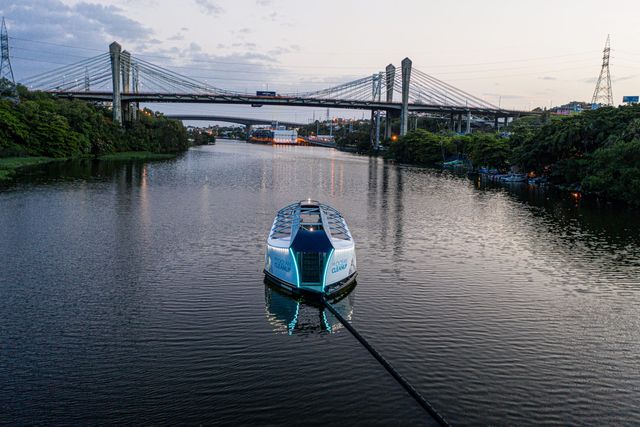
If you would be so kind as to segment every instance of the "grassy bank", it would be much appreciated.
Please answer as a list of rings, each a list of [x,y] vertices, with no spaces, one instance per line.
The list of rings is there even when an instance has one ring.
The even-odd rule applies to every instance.
[[[12,179],[18,169],[25,167],[38,165],[47,163],[58,160],[50,157],[8,157],[6,158],[0,158],[0,181],[6,181]]]
[[[136,160],[141,161],[166,160],[175,158],[177,154],[158,153],[154,153],[146,151],[130,151],[126,152],[121,152],[110,154],[103,155],[98,157],[99,160],[112,161],[132,161]]]
[[[64,161],[74,159],[87,158],[87,156],[77,156],[79,157],[67,158],[37,157],[12,157],[0,158],[0,182],[12,180],[16,175],[20,169],[32,166],[36,166],[57,161]],[[178,154],[155,153],[143,151],[144,152],[121,152],[97,157],[98,160],[107,161],[153,161],[174,159]]]

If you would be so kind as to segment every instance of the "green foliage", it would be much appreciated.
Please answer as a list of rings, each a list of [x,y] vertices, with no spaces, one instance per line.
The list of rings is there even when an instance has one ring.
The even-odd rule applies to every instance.
[[[337,138],[336,145],[341,148],[350,147],[354,147],[358,153],[367,153],[372,150],[371,141],[371,137],[369,132],[364,131],[360,130],[348,133],[344,136],[338,136]]]
[[[100,105],[74,100],[57,99],[50,95],[38,92],[30,92],[21,86],[17,87],[22,101],[17,104],[7,101],[0,101],[0,157],[17,156],[44,156],[58,158],[88,155],[99,155],[122,151],[146,151],[164,153],[178,152],[188,148],[187,132],[180,122],[170,120],[159,114],[155,114],[149,110],[140,113],[140,118],[122,127],[113,123],[110,110]]]
[[[195,128],[192,129],[188,130],[188,135],[191,141],[191,145],[200,145],[215,144],[216,138],[213,132]]]
[[[555,184],[580,184],[583,190],[600,194],[611,199],[623,200],[633,204],[640,204],[640,106],[633,105],[616,108],[608,107],[567,117],[553,118],[538,128],[534,124],[517,121],[511,126],[512,135],[510,140],[514,150],[512,161],[529,170],[550,176]]]
[[[501,169],[507,167],[512,153],[508,140],[500,137],[494,134],[484,133],[476,133],[467,136],[468,142],[464,153],[474,164],[479,165],[494,167]]]
[[[396,142],[392,142],[389,148],[389,155],[400,162],[424,165],[433,165],[438,164],[451,157],[464,158],[471,160],[474,164],[502,168],[507,166],[512,151],[507,140],[491,133],[477,133],[463,136],[432,133],[424,130],[419,129],[410,132]]]
[[[0,157],[5,156],[25,154],[25,150],[22,148],[25,144],[28,137],[28,128],[13,108],[13,105],[8,101],[0,101]]]
[[[389,156],[400,162],[422,165],[434,165],[444,160],[446,156],[450,155],[455,152],[456,146],[450,137],[445,135],[435,134],[422,129],[418,129],[407,133],[408,134],[391,143],[389,147]]]
[[[634,205],[640,205],[640,138],[636,138],[630,141],[621,141],[607,147],[600,148],[590,155],[588,164],[586,168],[586,175],[582,181],[583,190],[600,194],[608,198],[621,200]]]

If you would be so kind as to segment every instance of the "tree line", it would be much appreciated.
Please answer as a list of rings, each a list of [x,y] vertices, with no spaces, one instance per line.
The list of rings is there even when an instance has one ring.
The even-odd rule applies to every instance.
[[[189,147],[187,131],[180,122],[168,119],[161,114],[147,109],[139,111],[138,118],[121,126],[113,122],[111,109],[101,104],[77,100],[59,99],[50,94],[28,91],[24,86],[18,86],[19,102],[6,99],[0,100],[0,157],[42,156],[56,158],[92,156],[129,151],[147,151],[157,153],[171,153],[185,150]]]
[[[388,156],[400,162],[431,166],[452,158],[468,159],[475,167],[488,167],[506,171],[514,167],[522,172],[548,177],[552,184],[565,186],[614,200],[620,200],[640,206],[640,105],[631,105],[616,108],[608,107],[564,117],[544,115],[537,117],[527,117],[513,122],[504,134],[478,132],[470,135],[459,135],[415,130],[389,144]]]

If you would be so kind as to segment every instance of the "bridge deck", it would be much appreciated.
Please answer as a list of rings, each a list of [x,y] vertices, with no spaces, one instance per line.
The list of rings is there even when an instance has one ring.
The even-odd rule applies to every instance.
[[[389,103],[385,102],[350,100],[322,99],[294,97],[260,97],[248,95],[187,94],[183,93],[169,94],[165,93],[123,93],[121,97],[122,102],[163,103],[190,103],[252,105],[316,107],[346,109],[400,111],[402,107],[401,103],[393,102]],[[412,112],[466,114],[486,115],[504,117],[514,117],[540,114],[536,112],[499,109],[453,106],[410,103],[408,108]],[[49,91],[59,97],[108,102],[112,101],[112,92],[83,92]]]

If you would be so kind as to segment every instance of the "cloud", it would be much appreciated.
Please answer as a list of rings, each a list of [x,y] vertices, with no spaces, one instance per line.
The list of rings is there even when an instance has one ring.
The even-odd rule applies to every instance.
[[[68,5],[59,0],[20,0],[22,1],[0,6],[0,13],[6,17],[10,39],[10,47],[13,58],[12,63],[16,77],[19,80],[43,71],[82,60],[108,51],[108,44],[115,40],[119,41],[126,50],[133,51],[143,45],[153,44],[154,32],[135,20],[128,18],[123,10],[115,6],[105,6],[83,2],[73,5]]]
[[[502,94],[496,93],[483,93],[482,96],[488,97],[501,98],[504,100],[512,100],[527,99],[527,96],[517,95]]]
[[[114,37],[122,38],[128,40],[145,39],[151,31],[138,22],[126,17],[123,10],[114,6],[104,6],[97,4],[91,4],[82,2],[76,5],[72,10],[91,23],[96,26],[97,30]]]
[[[204,13],[211,15],[218,15],[224,12],[224,9],[211,0],[195,0],[195,2]]]
[[[256,0],[256,4],[259,6],[268,7],[266,6],[271,6],[273,3],[273,1],[271,0]]]
[[[613,82],[619,82],[627,80],[631,80],[636,78],[640,75],[636,74],[632,74],[634,75],[630,75],[621,77],[617,77],[613,79]]]
[[[268,55],[269,54],[273,56],[277,56],[296,52],[300,51],[301,47],[299,45],[295,44],[290,44],[292,45],[284,46],[279,46],[268,51]]]
[[[258,46],[254,43],[248,42],[238,42],[231,44],[232,49],[233,48],[243,47],[247,49],[252,50],[256,48]]]
[[[548,76],[542,76],[544,77],[539,77],[540,80],[553,81],[557,80],[557,78],[556,77]]]

